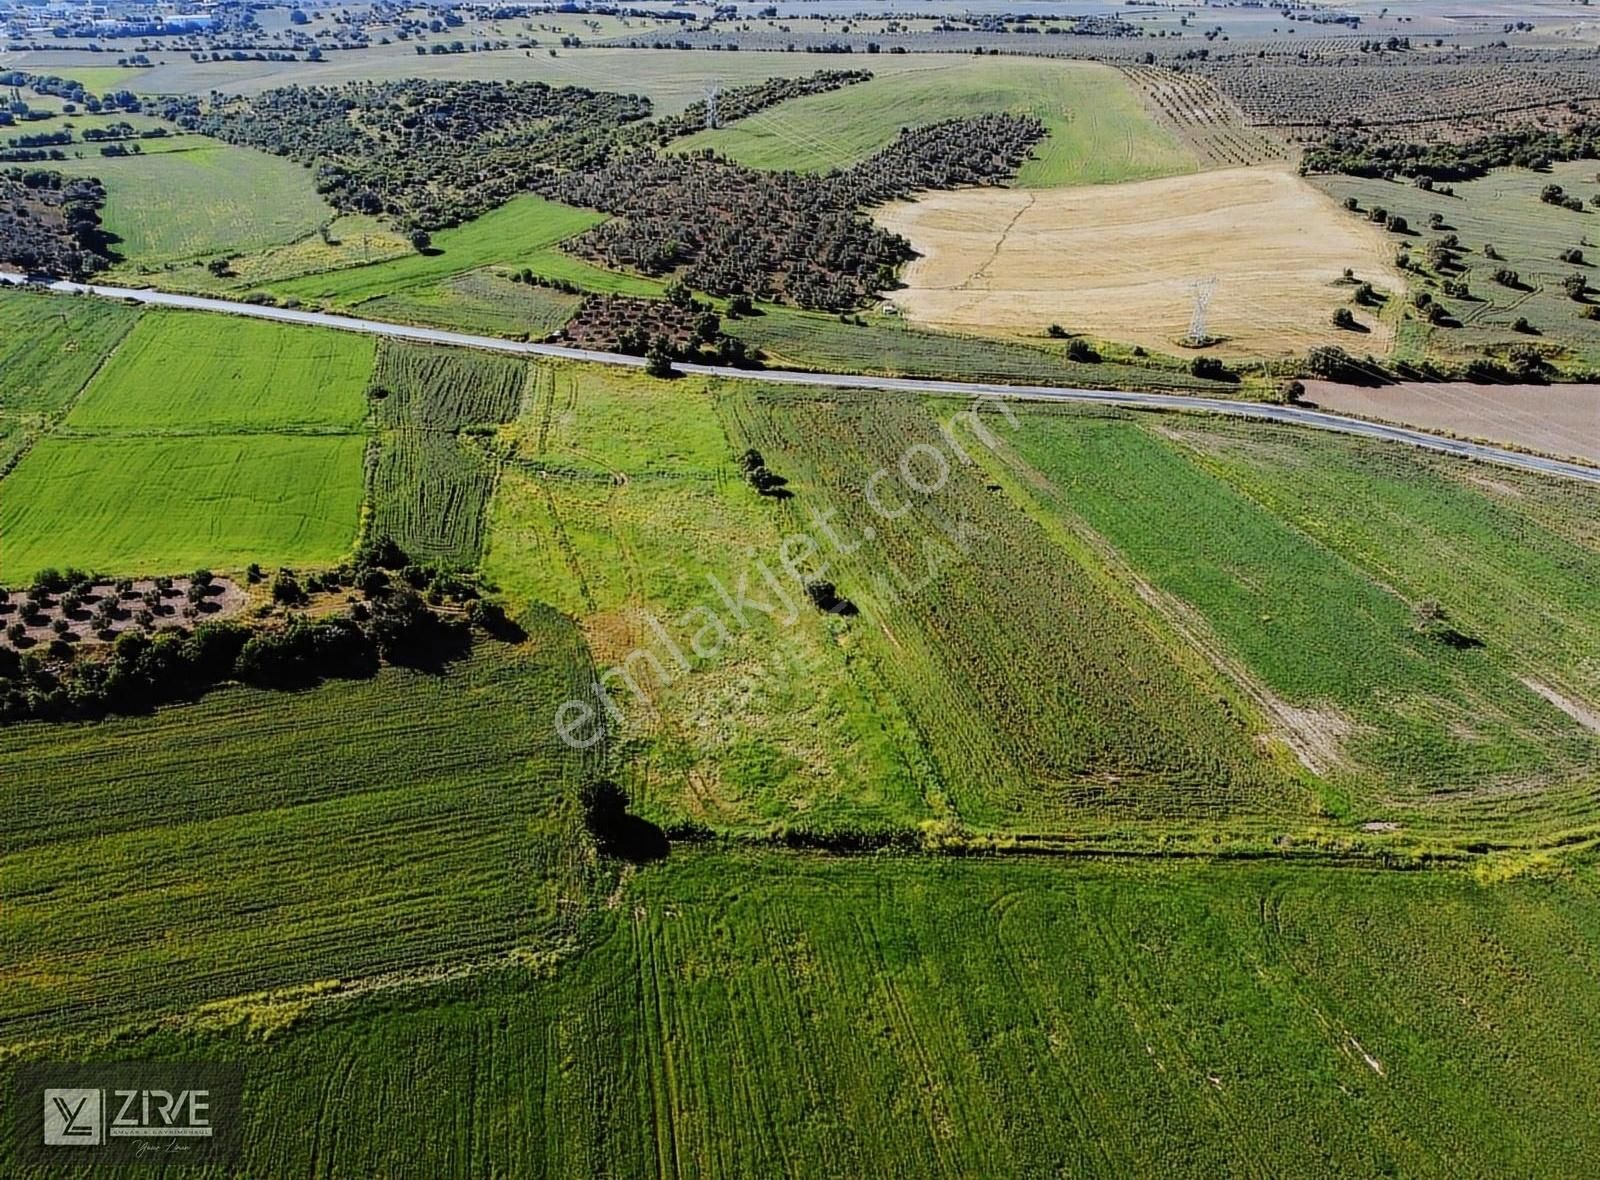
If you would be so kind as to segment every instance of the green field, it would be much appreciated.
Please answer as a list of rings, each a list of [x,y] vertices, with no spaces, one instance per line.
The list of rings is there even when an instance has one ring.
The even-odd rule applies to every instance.
[[[619,369],[546,367],[526,398],[522,416],[501,435],[505,455],[483,569],[515,602],[544,601],[579,619],[601,669],[617,666],[654,642],[648,617],[682,633],[706,624],[680,627],[679,620],[719,603],[708,576],[735,586],[752,556],[774,554],[793,518],[738,480],[735,449],[719,417],[719,398],[700,380],[661,383]],[[750,613],[743,628],[729,621],[725,640],[708,634],[701,647],[717,653],[663,685],[644,662],[629,665],[650,700],[647,708],[619,680],[611,683],[624,717],[612,744],[609,768],[652,817],[664,822],[688,819],[738,831],[903,827],[939,814],[905,717],[873,669],[860,665],[855,631],[808,608],[781,619]]]
[[[75,64],[47,67],[30,67],[29,72],[44,75],[55,74],[81,83],[87,92],[98,95],[114,90],[129,89],[141,94],[145,92],[139,81],[149,72],[143,68],[82,66]]]
[[[1588,1100],[1600,1079],[1589,1045],[1600,1031],[1600,1010],[1586,965],[1600,949],[1593,867],[1487,889],[1456,873],[1391,874],[1300,866],[864,860],[685,852],[648,871],[588,924],[581,954],[435,986],[426,1005],[382,993],[355,1002],[260,1004],[270,1040],[241,1027],[179,1028],[116,1044],[119,1055],[242,1061],[247,1085],[246,1176],[412,1175],[415,1127],[429,1126],[428,1175],[442,1179],[496,1172],[524,1177],[643,1176],[1211,1177],[1234,1174],[1269,1176],[1581,1176],[1600,1145]],[[353,1125],[338,1115],[351,1107],[369,1112]]]
[[[1395,245],[1408,244],[1414,261],[1424,265],[1425,275],[1407,275],[1413,290],[1426,290],[1448,308],[1457,323],[1453,326],[1431,326],[1409,310],[1397,352],[1412,361],[1428,354],[1448,359],[1483,351],[1501,351],[1517,342],[1570,350],[1571,361],[1590,369],[1600,365],[1600,321],[1584,318],[1585,308],[1595,297],[1577,303],[1562,289],[1562,280],[1578,271],[1600,286],[1593,273],[1596,208],[1575,212],[1540,201],[1540,192],[1553,182],[1587,202],[1597,191],[1593,160],[1554,164],[1549,170],[1500,169],[1481,179],[1453,184],[1454,196],[1424,191],[1408,183],[1339,176],[1316,176],[1312,182],[1337,199],[1356,198],[1362,213],[1344,214],[1354,218],[1377,206],[1405,217],[1412,233],[1394,236]],[[1424,249],[1429,241],[1454,232],[1463,248],[1459,270],[1446,276],[1467,282],[1471,297],[1466,299],[1442,294],[1438,273],[1425,267]],[[1511,289],[1494,281],[1493,274],[1502,267],[1517,272],[1523,286]],[[1588,259],[1581,265],[1562,262],[1559,254],[1571,248],[1582,248]],[[1512,326],[1519,317],[1528,320],[1533,332],[1517,332]],[[1403,311],[1396,300],[1384,314],[1398,319]],[[1442,214],[1443,226],[1430,230],[1430,214]],[[1491,245],[1501,258],[1492,260],[1483,251]]]
[[[921,329],[891,317],[862,316],[863,324],[845,323],[836,316],[781,307],[765,307],[764,314],[722,322],[724,331],[762,350],[770,367],[1017,383],[1118,388],[1174,388],[1237,392],[1237,384],[1198,379],[1169,359],[1109,355],[1102,363],[1073,362],[1065,358],[1066,342],[1042,339],[1029,343]]]
[[[30,330],[33,347],[15,353],[20,394],[45,410],[71,408],[59,422],[47,414],[28,419],[27,436],[42,435],[0,486],[0,581],[16,584],[43,567],[68,565],[120,574],[170,574],[204,564],[232,570],[249,564],[332,565],[350,549],[360,518],[367,407],[364,393],[375,350],[372,341],[355,336],[197,313],[153,311],[141,315],[118,304],[15,295],[0,301],[0,310]]]
[[[544,277],[569,280],[586,289],[627,294],[655,294],[663,288],[659,281],[604,270],[561,251],[558,243],[604,220],[602,215],[529,195],[519,198],[464,225],[435,234],[431,252],[264,285],[279,296],[351,307],[367,301],[425,290],[458,276],[498,263],[516,270],[528,267]]]
[[[371,381],[379,432],[378,457],[372,468],[369,489],[373,531],[393,538],[409,555],[459,565],[473,565],[482,549],[485,513],[495,486],[497,462],[483,445],[462,432],[469,428],[488,429],[516,418],[522,400],[527,368],[525,361],[454,350],[413,347],[384,343]]]
[[[1313,446],[1289,429],[1181,424],[1175,431],[1198,455],[1125,421],[1096,422],[1077,415],[1039,416],[1018,446],[1049,483],[1039,502],[1071,530],[1115,546],[1135,577],[1174,597],[1174,604],[1146,594],[1189,632],[1198,648],[1244,664],[1239,678],[1319,771],[1389,820],[1421,806],[1432,823],[1453,804],[1515,796],[1527,782],[1538,782],[1546,808],[1595,786],[1600,741],[1521,682],[1530,677],[1590,697],[1600,685],[1578,654],[1600,644],[1600,610],[1582,587],[1600,573],[1600,558],[1551,537],[1514,538],[1510,515],[1429,475],[1421,462],[1368,445],[1319,438]],[[1477,649],[1457,650],[1417,630],[1413,607],[1436,599]],[[1516,620],[1524,604],[1506,594],[1513,578],[1526,596],[1536,584],[1540,622],[1534,627]]]
[[[581,892],[584,867],[573,838],[570,799],[581,762],[535,722],[564,693],[583,662],[570,625],[546,612],[528,619],[532,637],[518,648],[491,645],[441,676],[386,669],[370,681],[334,682],[296,695],[230,688],[192,706],[100,725],[24,726],[0,732],[7,857],[0,871],[0,941],[8,947],[0,997],[0,1039],[11,1043],[33,1030],[98,1029],[270,988],[411,972],[538,945],[563,924],[556,897]],[[82,921],[71,934],[56,919],[75,896]],[[250,1004],[210,1012],[219,1023],[246,1017]],[[92,829],[71,818],[94,814]]]
[[[0,497],[0,583],[15,585],[45,567],[73,566],[115,574],[161,574],[207,566],[234,570],[249,564],[334,565],[353,545],[362,497],[362,457],[366,439],[360,435],[215,435],[167,438],[51,437],[40,440],[5,479]]]
[[[831,92],[792,100],[723,128],[698,133],[676,143],[673,150],[688,151],[709,148],[752,167],[819,171],[852,165],[890,143],[903,127],[992,112],[1031,113],[1044,121],[1049,134],[1016,178],[1022,188],[1142,180],[1194,171],[1198,165],[1192,154],[1146,113],[1138,97],[1117,71],[1094,63],[1009,58],[960,62],[944,69],[894,74]]]
[[[102,216],[105,228],[121,240],[113,247],[131,268],[238,251],[256,250],[311,234],[334,213],[315,190],[310,172],[293,163],[255,150],[219,145],[109,159],[96,155],[52,165],[64,173],[99,177],[106,186],[107,200]],[[199,137],[186,137],[192,145]]]
[[[1315,797],[1260,747],[1260,725],[1225,682],[1160,627],[1136,597],[1108,589],[1100,556],[1061,537],[1053,521],[1032,521],[971,456],[986,449],[974,427],[963,421],[942,437],[937,419],[960,407],[901,399],[861,400],[772,389],[730,401],[741,434],[793,482],[794,504],[837,510],[843,536],[859,539],[857,551],[832,559],[828,575],[862,611],[852,635],[914,721],[956,815],[977,827],[1053,832],[1190,816],[1246,820],[1263,814],[1306,818]],[[1042,428],[1031,413],[1012,425],[992,415],[990,437],[1029,437]],[[872,472],[890,475],[875,510],[861,489]],[[917,493],[896,462],[916,450],[911,480],[941,485],[928,494]],[[798,530],[805,518],[796,507],[788,523]]]
[[[414,557],[471,567],[515,620],[454,664],[275,692],[228,685],[140,716],[0,726],[0,1087],[19,1064],[49,1060],[230,1060],[245,1066],[245,1156],[225,1177],[992,1177],[1572,1177],[1600,1150],[1592,1098],[1600,1081],[1600,895],[1593,802],[1600,787],[1600,489],[1267,422],[1045,404],[1006,405],[557,363],[21,293],[0,299],[0,389],[31,417],[0,403],[0,463],[38,435],[0,484],[0,584],[15,586],[46,565],[132,573],[337,564],[363,534],[389,534]],[[998,344],[775,309],[728,325],[765,338],[774,360],[1046,380],[1184,379],[1174,365],[1067,364],[1059,342]],[[458,231],[473,246],[346,272],[346,299],[443,304],[446,290],[510,327],[537,295],[484,269],[436,270],[451,251],[487,253],[499,211]],[[615,859],[584,822],[583,787],[618,784],[654,858]],[[563,703],[599,704],[597,682],[618,708],[602,725],[557,730]],[[753,446],[782,494],[759,495],[740,463]],[[536,236],[573,211],[510,205]],[[27,1164],[0,1135],[0,1175],[46,1178]],[[831,614],[820,603],[819,577],[851,607]],[[1454,631],[1418,625],[1430,601]]]
[[[370,339],[346,333],[309,330],[298,326],[201,313],[163,312],[145,316],[95,377],[64,422],[72,433],[183,433],[320,430],[346,432],[358,429],[367,411],[363,393],[373,363],[374,345]]]
[[[560,329],[577,311],[582,298],[540,286],[520,284],[486,269],[453,277],[436,286],[366,300],[360,307],[364,317],[515,338],[541,339]]]
[[[0,413],[41,422],[52,421],[65,411],[138,317],[136,310],[106,301],[56,298],[23,291],[0,290]]]

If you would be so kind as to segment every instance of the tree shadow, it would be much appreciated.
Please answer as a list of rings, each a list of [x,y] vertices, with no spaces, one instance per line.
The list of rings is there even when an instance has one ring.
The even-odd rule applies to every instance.
[[[584,785],[580,793],[584,822],[601,854],[637,864],[665,859],[670,850],[670,843],[664,830],[655,824],[629,812],[629,801],[624,791],[611,780],[596,780]]]

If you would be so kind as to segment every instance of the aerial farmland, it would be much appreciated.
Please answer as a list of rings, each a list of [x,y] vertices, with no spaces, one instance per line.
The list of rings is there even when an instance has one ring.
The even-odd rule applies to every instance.
[[[501,5],[38,6],[0,4],[0,1083],[14,1100],[0,1136],[0,1176],[47,1180],[133,1164],[223,1180],[665,1177],[1580,1177],[1600,1152],[1600,860],[1600,25],[1568,3],[1048,4]]]

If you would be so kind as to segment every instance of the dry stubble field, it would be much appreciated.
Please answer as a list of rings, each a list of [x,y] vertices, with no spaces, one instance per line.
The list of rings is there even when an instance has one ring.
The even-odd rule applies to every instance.
[[[1515,385],[1475,385],[1463,383],[1400,382],[1376,387],[1360,387],[1320,381],[1305,382],[1309,400],[1328,410],[1356,415],[1600,462],[1600,384]]]
[[[1405,289],[1383,231],[1356,220],[1283,166],[1229,169],[1122,185],[1033,191],[985,188],[941,192],[884,207],[875,214],[880,224],[907,237],[919,252],[891,299],[909,319],[952,329],[1037,335],[1053,322],[1073,331],[1168,351],[1189,330],[1194,281],[1214,275],[1218,280],[1208,320],[1210,333],[1223,338],[1219,352],[1240,357],[1273,357],[1297,353],[1317,344],[1338,343],[1353,352],[1383,354],[1391,342],[1392,328],[1359,310],[1365,333],[1334,328],[1332,310],[1349,304],[1349,288],[1338,283],[1346,267],[1381,290],[1398,293]]]

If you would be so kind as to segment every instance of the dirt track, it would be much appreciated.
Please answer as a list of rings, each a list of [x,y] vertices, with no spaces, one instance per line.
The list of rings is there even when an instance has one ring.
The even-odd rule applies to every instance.
[[[1546,453],[1600,462],[1600,385],[1491,385],[1403,383],[1368,388],[1313,381],[1306,383],[1306,400],[1326,410],[1453,434],[1457,436],[1528,448]]]
[[[1380,289],[1401,293],[1404,282],[1392,266],[1393,243],[1383,231],[1351,216],[1282,165],[1231,169],[1129,184],[1045,190],[971,189],[935,193],[877,210],[876,221],[908,238],[923,256],[909,264],[891,300],[912,320],[963,330],[1039,335],[1051,322],[1090,335],[1170,352],[1189,329],[1196,279],[1218,278],[1208,317],[1208,333],[1225,338],[1216,351],[1231,356],[1281,356],[1322,343],[1338,343],[1353,353],[1385,353],[1393,333],[1364,310],[1355,313],[1371,330],[1357,333],[1333,327],[1333,310],[1350,302],[1351,287],[1338,282],[1347,266]]]

